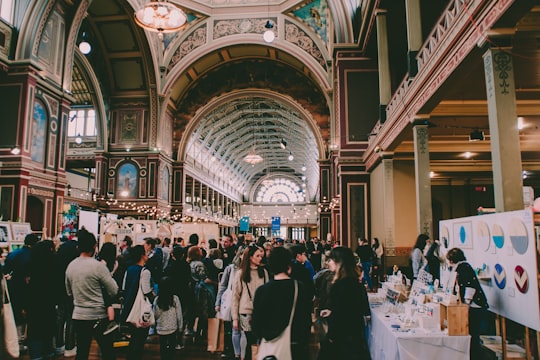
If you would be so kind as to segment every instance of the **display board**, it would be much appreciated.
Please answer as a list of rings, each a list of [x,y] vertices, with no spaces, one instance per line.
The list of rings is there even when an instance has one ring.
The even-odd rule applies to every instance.
[[[540,312],[537,269],[537,260],[536,239],[532,209],[483,215],[442,221],[439,223],[441,243],[449,249],[455,247],[461,248],[472,267],[478,270],[480,282],[487,296],[490,311],[540,332]]]
[[[219,241],[219,228],[217,224],[213,223],[176,223],[171,226],[172,230],[172,237],[182,237],[187,242],[190,235],[194,233],[198,234],[199,240],[205,242],[210,239],[215,239]]]

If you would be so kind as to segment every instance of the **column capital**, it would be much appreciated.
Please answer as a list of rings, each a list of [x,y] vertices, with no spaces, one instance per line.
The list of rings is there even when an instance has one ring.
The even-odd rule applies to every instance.
[[[418,116],[418,115],[414,117],[411,122],[413,126],[421,126],[419,125],[429,126],[429,116]]]

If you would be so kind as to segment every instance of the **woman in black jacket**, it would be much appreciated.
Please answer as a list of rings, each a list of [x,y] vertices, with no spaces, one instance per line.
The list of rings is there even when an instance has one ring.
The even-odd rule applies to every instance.
[[[361,283],[361,270],[356,263],[352,250],[344,247],[335,247],[330,254],[328,262],[328,268],[335,273],[329,297],[329,308],[321,310],[320,316],[328,319],[328,332],[325,340],[321,344],[321,349],[319,355],[319,360],[332,359],[360,359],[364,360],[370,358],[365,331],[365,316],[370,316],[370,309],[365,287]]]
[[[276,247],[271,250],[268,259],[268,266],[271,273],[275,274],[274,279],[258,288],[255,293],[252,320],[252,328],[257,338],[262,339],[273,340],[285,330],[289,322],[293,305],[294,293],[294,280],[289,277],[291,262],[291,253],[283,247]],[[310,292],[302,282],[297,281],[298,287],[297,301],[291,327],[291,352],[293,360],[309,360],[308,343],[310,334],[312,305]]]
[[[487,310],[488,306],[487,299],[474,270],[468,262],[466,262],[466,258],[462,250],[458,248],[454,248],[449,250],[446,256],[450,266],[455,273],[455,283],[450,285],[453,291],[455,289],[455,285],[459,285],[459,297],[461,302],[469,305],[469,332],[471,336],[470,359],[479,359],[482,355],[480,338],[480,334],[486,331],[488,327],[488,321],[489,315]]]

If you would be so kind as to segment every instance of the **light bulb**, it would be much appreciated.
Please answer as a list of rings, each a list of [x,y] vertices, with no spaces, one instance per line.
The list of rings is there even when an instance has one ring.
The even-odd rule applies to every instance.
[[[270,29],[269,29],[265,31],[263,35],[263,38],[266,43],[271,43],[274,41],[275,37],[275,33]]]
[[[91,45],[85,40],[83,40],[83,41],[79,43],[79,50],[80,50],[82,54],[86,55],[90,53],[92,49]]]

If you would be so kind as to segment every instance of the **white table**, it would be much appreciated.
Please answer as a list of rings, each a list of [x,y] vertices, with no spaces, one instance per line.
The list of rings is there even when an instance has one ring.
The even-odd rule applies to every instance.
[[[371,355],[373,360],[417,360],[434,359],[441,360],[445,359],[460,360],[469,360],[470,336],[449,336],[441,332],[427,332],[422,329],[413,329],[406,332],[396,330],[392,328],[392,324],[400,324],[396,314],[384,314],[382,308],[374,308],[372,311],[369,339],[369,346]]]

